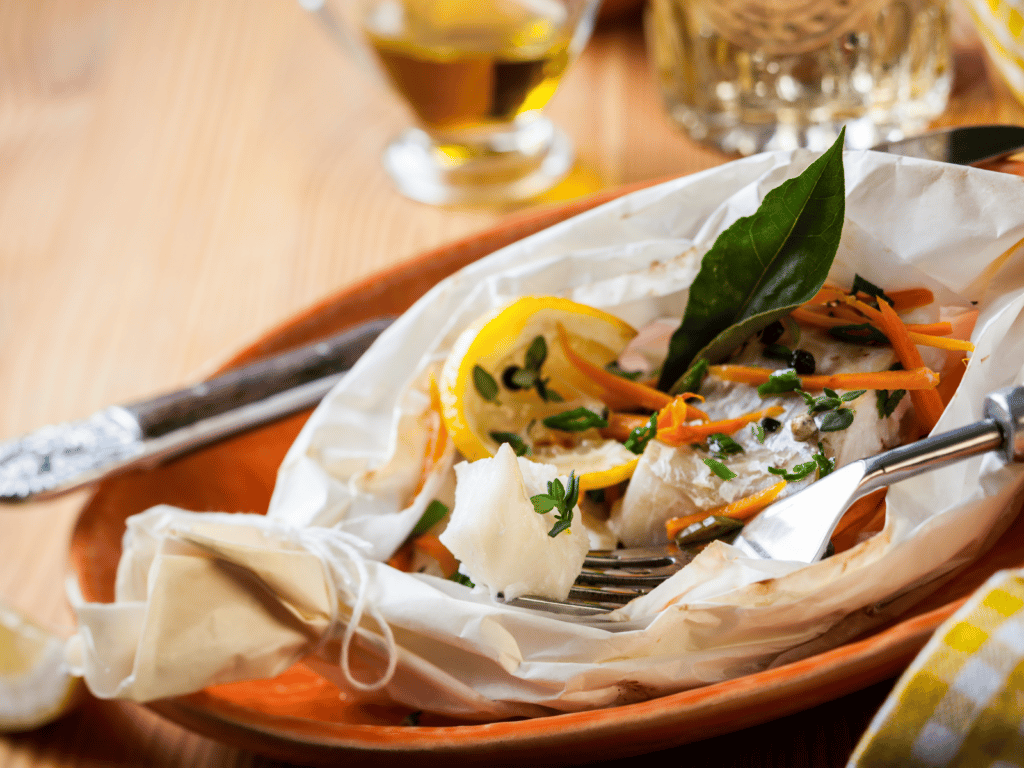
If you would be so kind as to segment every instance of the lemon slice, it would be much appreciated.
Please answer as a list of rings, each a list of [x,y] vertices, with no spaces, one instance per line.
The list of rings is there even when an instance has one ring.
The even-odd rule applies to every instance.
[[[63,660],[64,640],[33,623],[20,613],[0,603],[0,732],[14,732],[28,730],[45,724],[66,713],[77,704],[84,690],[81,680],[67,673]]]
[[[459,336],[442,369],[439,379],[440,403],[445,426],[459,452],[470,461],[494,456],[502,441],[494,435],[512,435],[533,447],[526,458],[558,466],[565,474],[574,469],[584,489],[600,488],[628,478],[636,457],[614,440],[605,440],[593,429],[578,433],[557,432],[541,426],[543,419],[582,406],[599,413],[604,407],[598,396],[602,389],[583,374],[565,357],[558,329],[563,327],[572,351],[592,364],[603,367],[615,359],[637,332],[629,324],[606,312],[559,297],[523,297],[481,318]],[[540,385],[519,386],[512,376],[516,369],[529,368],[528,350],[535,349],[540,338],[547,353],[536,372]]]

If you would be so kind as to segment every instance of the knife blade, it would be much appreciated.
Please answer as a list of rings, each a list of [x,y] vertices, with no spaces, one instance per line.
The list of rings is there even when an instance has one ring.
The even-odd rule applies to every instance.
[[[873,150],[911,157],[934,160],[960,165],[972,165],[1001,158],[1024,150],[1024,127],[1011,125],[982,125],[947,128],[896,141],[886,142],[873,146]]]
[[[395,318],[383,317],[358,325],[335,336],[235,369],[213,379],[147,400],[109,407],[83,420],[47,426],[13,441],[0,444],[0,503],[40,500],[66,493],[128,468],[156,463],[316,405]]]

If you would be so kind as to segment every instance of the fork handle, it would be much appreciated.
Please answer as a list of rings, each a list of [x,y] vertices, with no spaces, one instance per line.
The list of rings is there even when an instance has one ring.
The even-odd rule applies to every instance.
[[[865,476],[858,489],[858,495],[863,495],[871,491],[914,476],[958,462],[969,457],[1001,448],[1006,462],[1018,462],[1024,460],[1024,387],[1013,387],[993,392],[986,397],[984,410],[986,418],[976,423],[955,429],[880,454],[865,461]]]

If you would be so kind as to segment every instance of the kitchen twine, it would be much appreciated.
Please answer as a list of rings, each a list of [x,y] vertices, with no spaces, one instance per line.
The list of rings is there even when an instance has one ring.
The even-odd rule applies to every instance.
[[[328,586],[330,611],[328,624],[310,653],[317,654],[324,648],[342,621],[339,610],[339,593],[343,590],[347,598],[352,598],[352,614],[347,622],[341,643],[339,666],[348,684],[362,692],[373,692],[384,688],[392,679],[398,663],[398,649],[391,629],[381,613],[368,599],[369,577],[364,554],[370,545],[359,537],[335,529],[312,526],[291,530],[295,542],[320,559]],[[384,639],[387,664],[383,673],[376,681],[365,683],[354,678],[350,666],[350,647],[364,613],[372,617],[380,629]]]

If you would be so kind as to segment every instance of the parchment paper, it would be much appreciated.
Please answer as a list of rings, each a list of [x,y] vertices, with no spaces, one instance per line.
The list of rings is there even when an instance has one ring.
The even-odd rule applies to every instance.
[[[971,560],[1009,521],[1024,475],[992,454],[901,483],[889,491],[885,531],[845,553],[813,565],[743,559],[727,544],[714,545],[663,586],[608,618],[577,622],[494,603],[486,593],[426,575],[401,573],[381,563],[402,542],[432,498],[451,496],[451,452],[412,504],[426,433],[419,419],[430,403],[423,390],[424,371],[443,357],[460,330],[484,312],[523,294],[558,294],[609,310],[638,327],[661,316],[680,316],[701,256],[730,222],[754,211],[765,192],[804,169],[815,155],[798,152],[759,155],[629,195],[501,250],[437,285],[387,331],[314,412],[282,464],[268,515],[198,514],[161,506],[130,519],[113,605],[76,604],[80,628],[66,649],[69,662],[98,696],[145,700],[191,692],[210,683],[272,676],[307,654],[338,684],[430,711],[484,718],[578,710],[619,704],[750,673],[813,647],[847,616],[916,588]],[[1024,178],[869,152],[845,153],[847,200],[845,229],[831,279],[847,286],[856,272],[885,288],[930,287],[942,305],[977,301],[976,350],[938,431],[979,419],[985,393],[1024,379],[1024,257],[1016,246],[1024,236]]]

